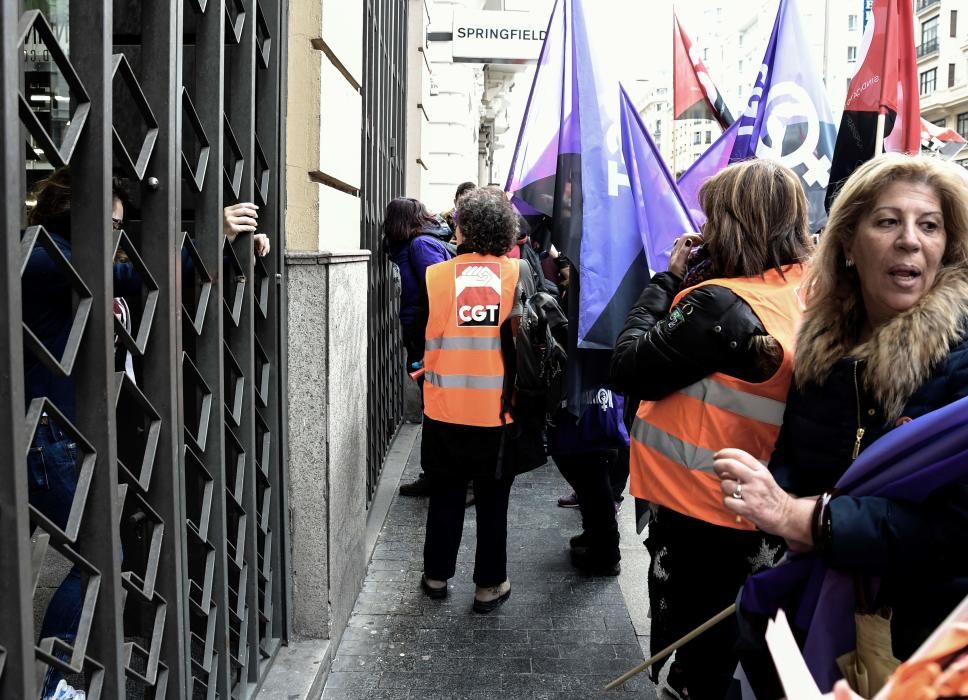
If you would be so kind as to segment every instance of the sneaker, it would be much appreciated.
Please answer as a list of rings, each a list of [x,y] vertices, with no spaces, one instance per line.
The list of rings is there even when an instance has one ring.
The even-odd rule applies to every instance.
[[[485,588],[477,587],[472,608],[474,612],[481,614],[488,614],[502,605],[510,598],[511,592],[511,587],[510,582],[507,578],[503,583],[497,586]]]
[[[565,508],[579,508],[577,493],[573,492],[566,496],[559,497],[557,501],[558,507]]]
[[[409,483],[403,484],[399,487],[399,495],[409,497],[422,497],[429,496],[430,490],[430,485],[429,480],[425,474],[421,474],[415,481]]]

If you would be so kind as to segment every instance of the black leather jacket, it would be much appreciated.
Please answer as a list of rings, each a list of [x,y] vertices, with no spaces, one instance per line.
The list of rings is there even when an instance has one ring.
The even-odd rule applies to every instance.
[[[711,285],[692,290],[671,310],[672,302],[681,287],[682,279],[668,271],[654,276],[627,317],[625,325],[616,343],[611,362],[611,378],[614,388],[638,400],[628,401],[627,405],[636,406],[640,400],[658,400],[715,372],[720,372],[748,381],[764,381],[776,370],[765,365],[760,353],[749,346],[753,336],[766,335],[765,328],[748,304],[727,288]]]

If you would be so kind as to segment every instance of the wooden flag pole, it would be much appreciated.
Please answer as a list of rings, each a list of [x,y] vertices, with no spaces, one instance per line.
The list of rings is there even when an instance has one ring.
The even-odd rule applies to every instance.
[[[885,125],[885,113],[883,108],[881,108],[878,113],[876,125],[875,149],[874,156],[875,158],[883,153],[883,149]]]
[[[644,671],[654,664],[664,659],[675,651],[707,630],[734,614],[736,610],[736,604],[734,603],[719,613],[688,633],[645,661],[608,684],[604,690],[612,690],[622,685],[636,675]]]

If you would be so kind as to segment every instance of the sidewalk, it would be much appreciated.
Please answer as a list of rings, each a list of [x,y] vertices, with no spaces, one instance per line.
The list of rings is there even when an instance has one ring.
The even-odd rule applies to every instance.
[[[579,576],[568,561],[568,538],[579,531],[580,514],[556,507],[556,498],[570,489],[551,464],[515,480],[509,511],[508,569],[513,589],[510,601],[489,616],[471,612],[474,587],[471,577],[476,531],[473,508],[468,509],[457,570],[446,601],[432,601],[419,590],[427,500],[395,496],[374,551],[361,594],[332,666],[322,698],[347,700],[585,700],[592,698],[656,698],[656,691],[644,673],[616,691],[602,692],[604,685],[644,659],[618,579]],[[402,478],[407,482],[419,474],[419,437]],[[623,556],[636,558],[644,551],[640,539],[623,543]],[[642,572],[641,561],[622,561],[629,572]],[[627,588],[645,589],[645,579],[623,582]],[[628,498],[621,519],[633,519]]]

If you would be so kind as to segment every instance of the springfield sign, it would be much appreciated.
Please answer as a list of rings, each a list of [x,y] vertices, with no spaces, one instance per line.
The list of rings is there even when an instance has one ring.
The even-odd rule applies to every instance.
[[[537,62],[546,33],[548,18],[537,13],[505,11],[475,11],[454,9],[452,44],[454,62],[510,63]]]

